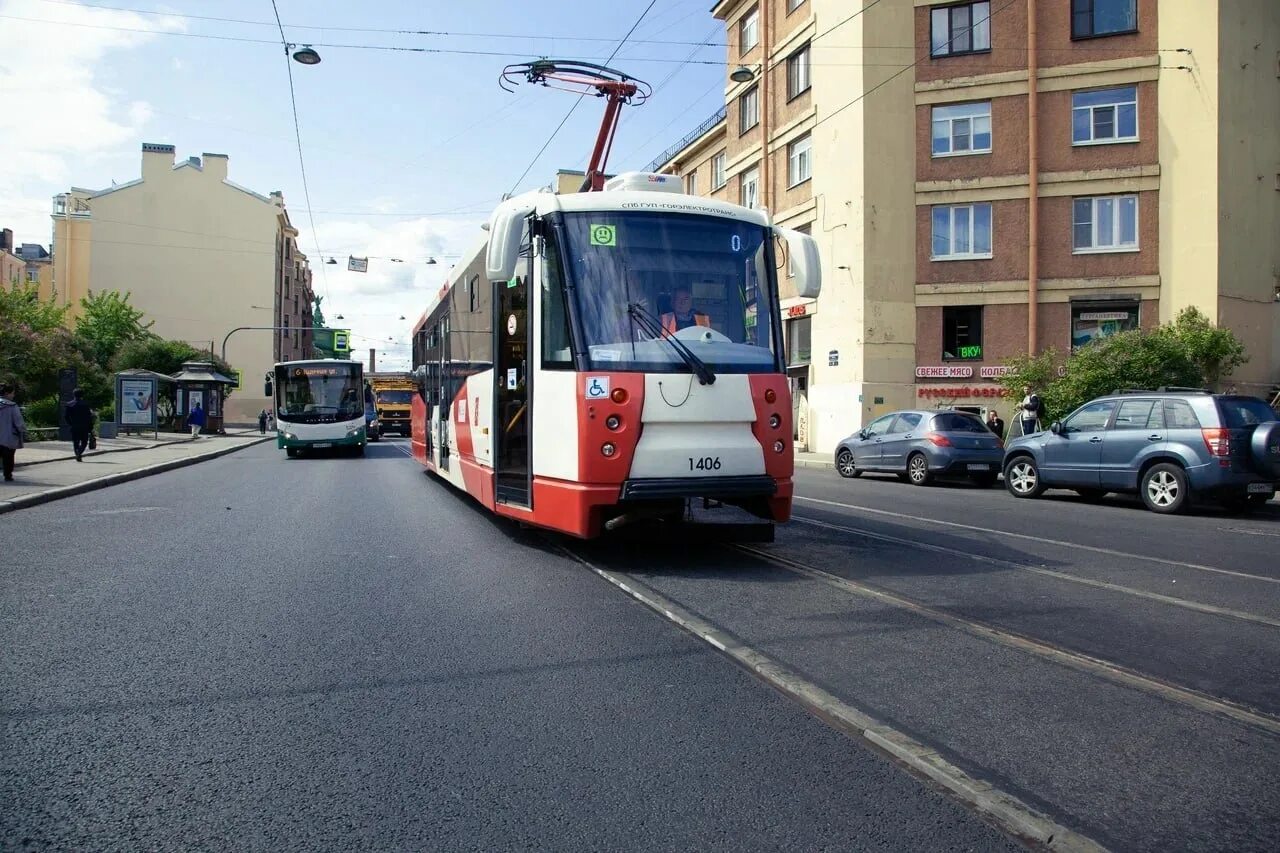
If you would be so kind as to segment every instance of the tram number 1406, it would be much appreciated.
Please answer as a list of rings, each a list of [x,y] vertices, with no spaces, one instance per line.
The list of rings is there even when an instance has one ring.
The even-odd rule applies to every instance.
[[[720,470],[721,466],[721,461],[719,457],[704,457],[696,458],[690,457],[688,459],[691,471],[709,471]]]

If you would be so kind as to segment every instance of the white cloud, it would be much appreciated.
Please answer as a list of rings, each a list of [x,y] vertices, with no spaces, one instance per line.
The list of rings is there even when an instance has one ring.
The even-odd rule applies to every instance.
[[[132,50],[157,37],[145,33],[100,28],[183,30],[183,23],[177,18],[136,15],[132,13],[68,4],[45,3],[34,0],[0,0],[0,14],[25,20],[4,20],[6,34],[3,62],[0,66],[0,92],[4,93],[5,109],[0,111],[0,161],[12,165],[19,179],[0,183],[0,213],[20,241],[45,242],[48,236],[50,196],[71,186],[77,165],[115,151],[125,143],[135,144],[151,114],[148,103],[124,98],[101,82],[98,70],[110,56]]]

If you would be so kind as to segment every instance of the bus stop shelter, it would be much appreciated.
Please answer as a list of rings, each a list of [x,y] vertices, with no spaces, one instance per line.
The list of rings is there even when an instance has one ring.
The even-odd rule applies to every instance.
[[[170,386],[175,384],[174,377],[153,371],[137,368],[122,371],[115,373],[115,422],[109,427],[105,424],[99,424],[100,435],[105,438],[115,437],[115,432],[152,431],[158,435],[161,413]]]
[[[180,424],[184,422],[197,402],[204,408],[207,418],[202,433],[223,433],[223,410],[222,405],[226,389],[236,385],[236,381],[216,371],[212,362],[185,362],[179,372],[171,378],[177,385],[175,412]]]

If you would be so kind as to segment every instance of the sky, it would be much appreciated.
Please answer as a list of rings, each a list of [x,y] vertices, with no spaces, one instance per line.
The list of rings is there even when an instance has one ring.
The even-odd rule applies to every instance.
[[[643,106],[625,109],[608,170],[640,169],[721,107],[726,73],[723,26],[710,15],[711,0],[550,0],[537,4],[507,0],[375,0],[357,4],[318,0],[276,0],[288,43],[313,45],[323,59],[319,65],[288,64],[270,0],[0,0],[0,161],[9,166],[0,185],[0,226],[13,229],[17,242],[49,243],[51,197],[74,186],[97,190],[140,177],[141,142],[175,144],[177,161],[209,151],[229,155],[229,180],[264,194],[281,189],[314,273],[313,285],[331,325],[352,329],[354,349],[377,348],[379,369],[408,369],[408,331],[459,256],[480,241],[479,225],[504,195],[550,184],[557,169],[585,167],[604,107],[598,99],[584,98],[541,156],[534,157],[578,99],[570,93],[525,84],[505,93],[496,82],[504,65],[546,56],[604,62],[635,23],[640,23],[609,65],[654,85],[654,96]],[[346,271],[347,255],[370,257],[367,274]],[[292,68],[299,129],[296,136],[287,73]],[[300,135],[311,215],[299,163]]]

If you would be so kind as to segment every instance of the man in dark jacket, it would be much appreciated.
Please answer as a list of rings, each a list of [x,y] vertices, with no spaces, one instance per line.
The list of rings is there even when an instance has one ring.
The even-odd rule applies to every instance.
[[[73,392],[73,399],[65,408],[65,419],[71,430],[74,454],[77,461],[82,461],[83,454],[89,443],[94,421],[94,415],[90,407],[83,399],[83,391],[77,388]]]

